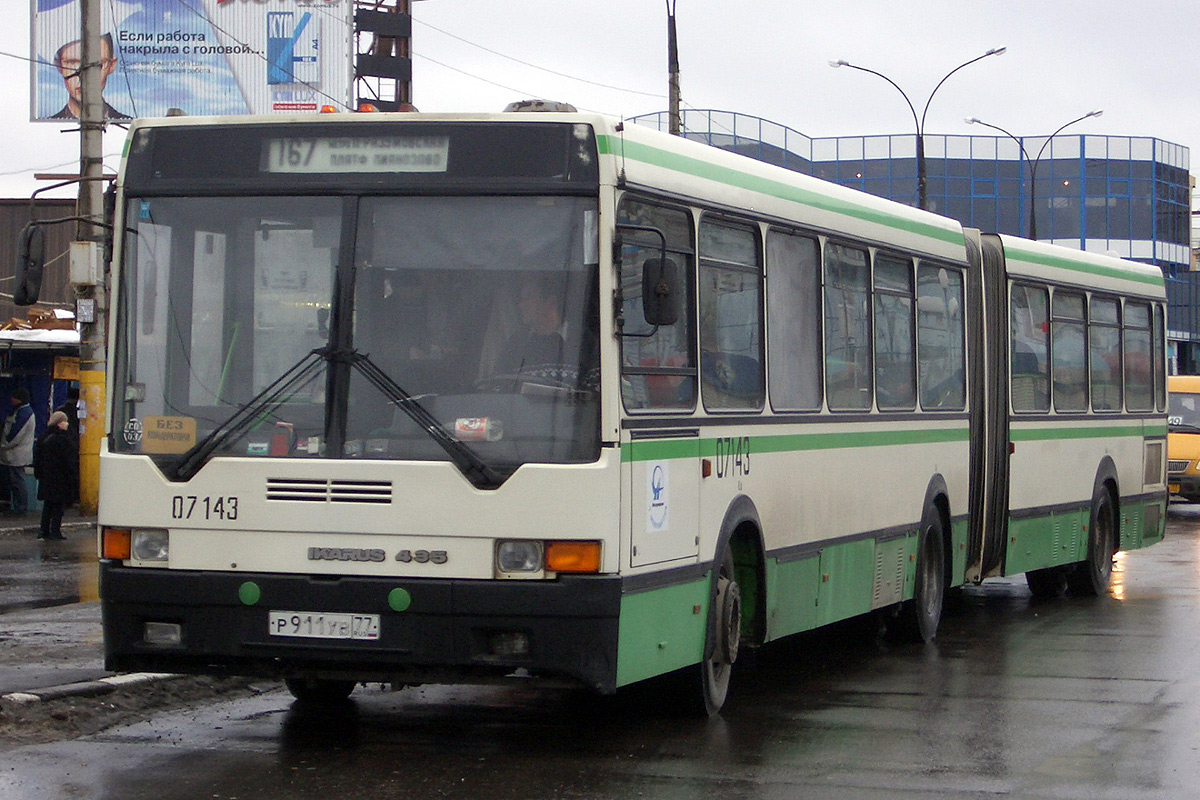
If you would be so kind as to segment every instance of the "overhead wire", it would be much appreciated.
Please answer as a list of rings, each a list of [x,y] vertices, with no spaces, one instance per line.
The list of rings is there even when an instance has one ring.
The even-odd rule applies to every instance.
[[[618,91],[661,99],[665,98],[665,94],[642,91],[591,80],[541,66],[537,64],[517,58],[469,40],[426,22],[414,19],[419,26],[425,27],[468,45],[521,65],[571,80],[586,84]]]

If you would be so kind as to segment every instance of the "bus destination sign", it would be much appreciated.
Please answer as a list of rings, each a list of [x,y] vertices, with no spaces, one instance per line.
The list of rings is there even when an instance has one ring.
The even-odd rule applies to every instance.
[[[446,136],[340,136],[336,137],[306,137],[272,138],[264,142],[263,171],[271,173],[302,174],[343,173],[442,173],[447,171],[449,140]]]

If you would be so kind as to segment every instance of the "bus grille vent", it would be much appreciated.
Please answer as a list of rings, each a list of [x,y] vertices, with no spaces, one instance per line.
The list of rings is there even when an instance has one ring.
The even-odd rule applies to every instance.
[[[1168,463],[1168,470],[1172,473],[1181,473],[1187,470],[1190,462],[1187,460],[1170,460]]]
[[[266,500],[274,501],[341,503],[391,504],[392,499],[392,483],[388,481],[312,480],[300,479],[275,479],[267,478]]]
[[[890,541],[876,544],[873,596],[871,608],[875,609],[900,602],[903,596],[906,563],[905,538],[898,538]]]

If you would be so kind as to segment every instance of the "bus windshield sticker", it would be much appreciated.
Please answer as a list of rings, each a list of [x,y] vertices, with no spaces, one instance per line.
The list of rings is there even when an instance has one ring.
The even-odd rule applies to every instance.
[[[196,443],[197,433],[196,419],[191,417],[167,416],[148,416],[143,419],[142,434],[142,452],[150,454],[179,454],[187,452]]]
[[[297,137],[267,139],[264,143],[262,170],[269,173],[300,174],[345,173],[443,173],[447,171],[449,140],[446,136],[375,136],[363,137],[342,136],[305,138]]]

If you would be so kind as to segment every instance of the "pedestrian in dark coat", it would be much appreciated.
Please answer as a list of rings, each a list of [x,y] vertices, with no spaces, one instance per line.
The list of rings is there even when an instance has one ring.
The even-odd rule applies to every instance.
[[[68,418],[62,411],[56,411],[50,415],[46,433],[37,441],[33,456],[35,476],[39,482],[38,497],[43,503],[39,539],[65,539],[60,527],[65,507],[77,502],[79,491],[79,462],[77,437],[70,432]]]

